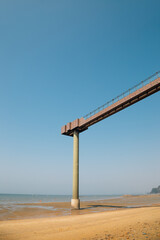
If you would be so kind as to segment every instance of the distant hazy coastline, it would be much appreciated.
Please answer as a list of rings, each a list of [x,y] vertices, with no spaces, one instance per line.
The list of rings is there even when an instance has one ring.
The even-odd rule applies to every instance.
[[[160,193],[160,185],[156,188],[152,188],[151,192],[149,193],[151,194],[155,194]]]

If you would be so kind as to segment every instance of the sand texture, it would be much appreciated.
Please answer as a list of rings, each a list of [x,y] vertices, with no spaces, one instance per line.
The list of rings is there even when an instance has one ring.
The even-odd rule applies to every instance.
[[[41,203],[43,202],[35,203],[16,204],[10,205],[5,205],[0,204],[0,221],[22,219],[52,217],[72,215],[92,214],[97,212],[112,211],[131,208],[139,207],[156,206],[160,204],[160,194],[155,194],[153,195],[141,195],[137,196],[127,195],[123,197],[112,199],[92,201],[82,201],[81,204],[81,209],[77,211],[72,211],[70,207],[70,202],[57,202]]]
[[[0,239],[3,240],[59,240],[59,239],[63,240],[90,239],[94,240],[99,239],[135,239],[142,240],[140,239],[160,240],[160,207],[148,207],[146,208],[128,209],[117,211],[107,212],[103,212],[91,214],[86,214],[78,216],[66,216],[54,218],[47,218],[23,220],[2,221],[0,224]]]
[[[50,212],[48,217],[32,218],[30,213],[28,219],[24,219],[24,215],[26,210],[22,210],[23,213],[21,219],[0,221],[0,240],[70,240],[87,239],[93,240],[112,239],[116,240],[121,239],[141,240],[145,239],[156,240],[160,240],[160,201],[158,204],[158,196],[140,196],[138,197],[126,196],[120,200],[116,199],[92,202],[84,202],[82,210],[77,211],[75,210],[71,210],[72,215],[64,216],[59,215],[51,217]],[[60,208],[63,207],[69,208],[69,203],[47,203],[47,205],[53,205]],[[107,207],[115,210],[106,211]],[[149,201],[153,203],[152,206],[148,204]],[[99,208],[98,212],[92,211]],[[138,201],[140,205],[147,205],[145,206],[138,206]],[[127,205],[132,207],[130,208],[126,207]]]

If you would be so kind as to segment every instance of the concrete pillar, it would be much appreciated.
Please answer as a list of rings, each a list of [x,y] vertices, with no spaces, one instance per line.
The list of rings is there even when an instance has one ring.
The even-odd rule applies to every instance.
[[[76,129],[73,134],[73,194],[71,202],[71,207],[75,209],[79,209],[80,207],[79,190],[79,133]]]

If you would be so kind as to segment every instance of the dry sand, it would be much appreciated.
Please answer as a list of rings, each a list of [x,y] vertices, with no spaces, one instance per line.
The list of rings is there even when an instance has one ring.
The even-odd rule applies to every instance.
[[[135,197],[127,196],[121,199],[121,204],[116,200],[95,201],[93,206],[90,202],[83,203],[84,207],[82,210],[83,214],[81,215],[80,211],[73,210],[70,216],[49,217],[33,219],[20,219],[16,220],[0,221],[0,240],[63,240],[67,240],[90,239],[94,240],[103,239],[119,239],[123,240],[132,239],[142,240],[140,239],[160,240],[160,201],[158,204],[158,197],[150,196]],[[116,210],[112,211],[107,211],[103,208],[107,208],[106,205],[109,207],[117,206]],[[63,203],[48,203],[47,205],[61,206],[70,203],[61,204]],[[138,206],[138,201],[146,207],[135,207],[135,202]],[[98,209],[103,212],[94,213],[89,210]],[[153,202],[152,206],[148,206],[148,201],[153,199]],[[127,209],[126,205],[128,201],[128,205],[132,205],[132,208]]]

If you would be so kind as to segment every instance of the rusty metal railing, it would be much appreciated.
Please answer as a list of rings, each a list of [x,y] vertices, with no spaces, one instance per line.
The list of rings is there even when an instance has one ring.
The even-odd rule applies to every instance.
[[[123,98],[134,92],[139,89],[143,87],[149,83],[153,81],[159,77],[160,77],[160,71],[157,72],[153,74],[153,75],[142,81],[138,84],[124,92],[111,100],[102,105],[94,110],[87,114],[82,118],[87,119],[92,116],[104,109],[117,102]]]

